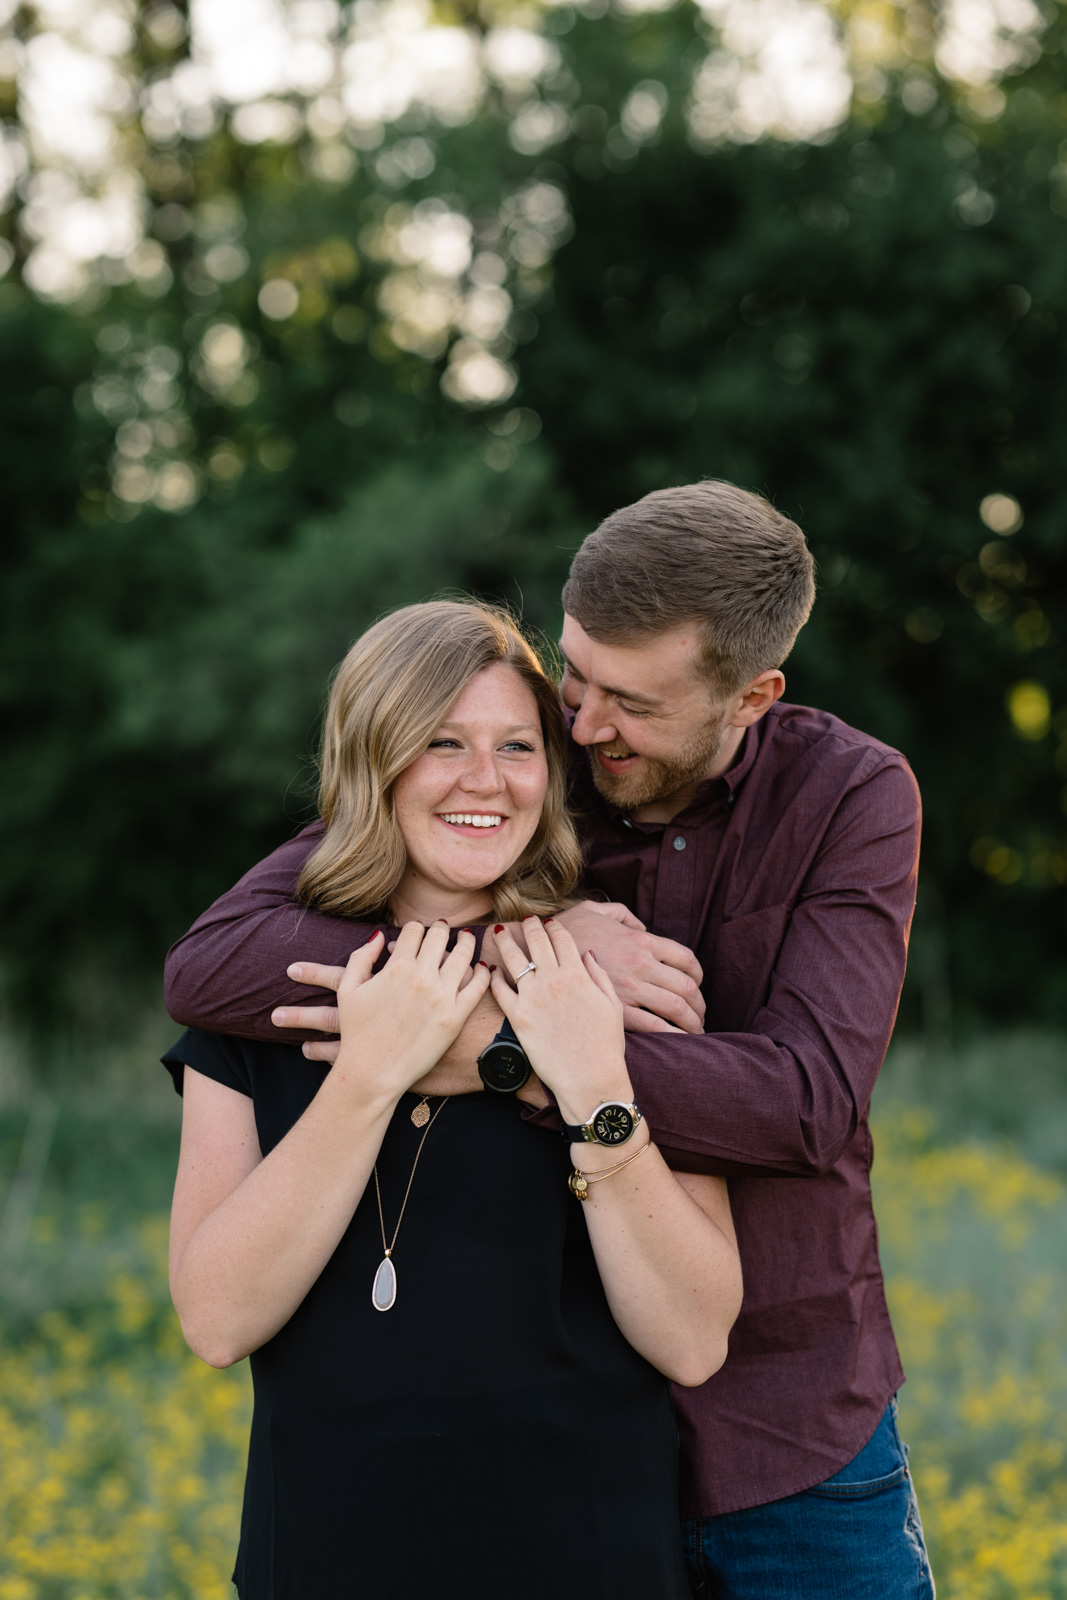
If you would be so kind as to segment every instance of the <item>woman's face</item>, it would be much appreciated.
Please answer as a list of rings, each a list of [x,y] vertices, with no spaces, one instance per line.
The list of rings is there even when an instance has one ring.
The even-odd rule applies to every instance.
[[[420,897],[477,892],[495,882],[519,858],[536,830],[546,793],[548,770],[537,702],[533,693],[514,668],[501,663],[482,670],[458,696],[427,748],[398,778],[393,790],[395,813],[408,853],[408,867],[395,898],[411,915]],[[461,913],[466,918],[491,910],[488,899]],[[447,916],[447,909],[426,908]]]

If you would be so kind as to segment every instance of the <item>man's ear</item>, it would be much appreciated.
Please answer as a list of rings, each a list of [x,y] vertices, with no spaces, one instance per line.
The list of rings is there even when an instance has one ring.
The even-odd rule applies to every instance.
[[[737,695],[729,719],[729,725],[736,727],[747,727],[757,723],[785,692],[785,678],[781,670],[776,668],[764,671],[751,681],[748,686]]]

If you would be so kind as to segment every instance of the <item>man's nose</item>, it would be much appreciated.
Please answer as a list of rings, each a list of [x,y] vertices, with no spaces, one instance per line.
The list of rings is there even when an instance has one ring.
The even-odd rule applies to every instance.
[[[609,707],[606,701],[587,689],[576,712],[571,732],[576,743],[584,746],[611,742],[619,736],[617,730],[609,718]]]

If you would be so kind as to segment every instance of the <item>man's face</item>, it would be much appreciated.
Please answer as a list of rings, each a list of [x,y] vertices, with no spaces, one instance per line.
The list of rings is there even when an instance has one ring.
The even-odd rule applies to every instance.
[[[576,742],[589,748],[593,779],[603,798],[628,811],[669,798],[704,778],[722,747],[727,728],[728,707],[715,699],[707,680],[698,676],[699,625],[689,623],[629,646],[599,642],[591,638],[573,617],[566,615],[561,638],[565,667],[561,690],[564,703],[576,713],[572,734]]]

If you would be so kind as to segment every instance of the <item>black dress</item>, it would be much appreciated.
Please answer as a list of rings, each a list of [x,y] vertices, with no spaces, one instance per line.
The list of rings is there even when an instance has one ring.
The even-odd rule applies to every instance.
[[[682,1600],[689,1595],[677,1523],[677,1439],[667,1382],[626,1341],[610,1315],[579,1204],[567,1193],[568,1151],[558,1136],[525,1124],[514,1099],[483,1092],[449,1099],[427,1136],[394,1254],[398,1297],[388,1313],[373,1308],[370,1291],[383,1251],[373,1180],[320,1277],[285,1327],[251,1356],[255,1401],[235,1584],[242,1600]],[[306,1109],[329,1070],[288,1047],[189,1031],[163,1058],[180,1088],[182,1063],[252,1098],[261,1148],[268,1154]],[[421,1134],[409,1117],[419,1097],[405,1094],[383,1140],[378,1166],[387,1235],[391,1238]]]

